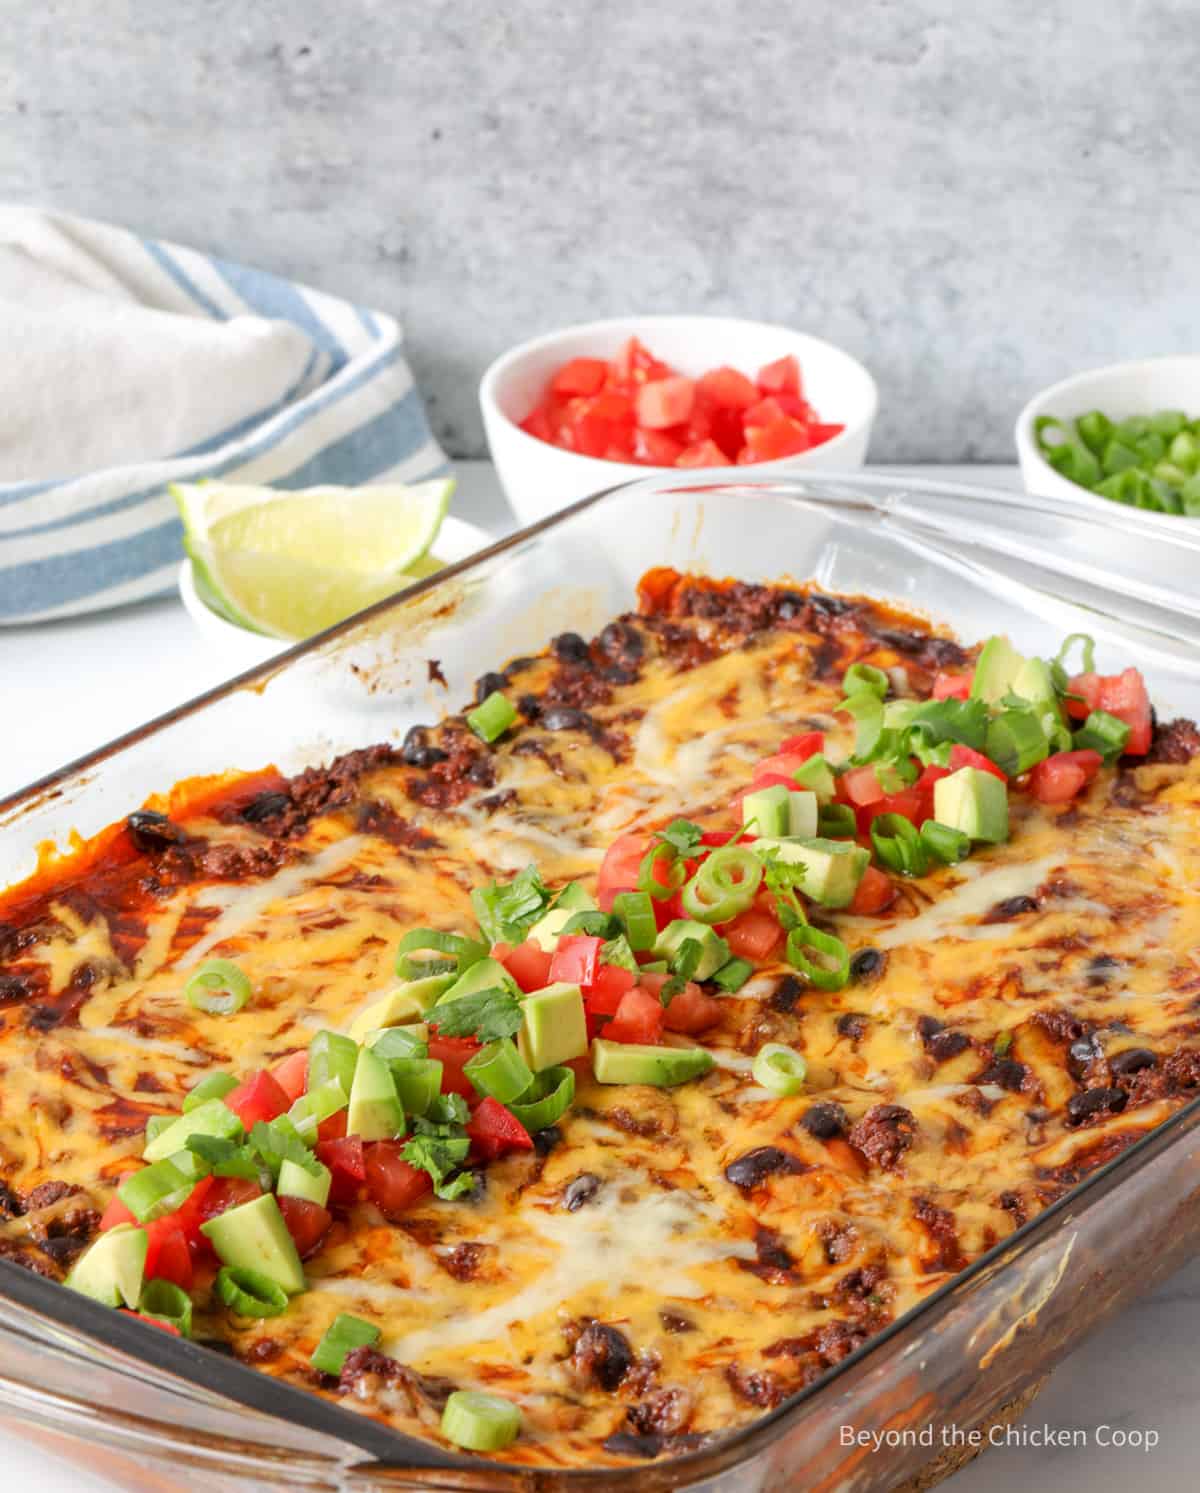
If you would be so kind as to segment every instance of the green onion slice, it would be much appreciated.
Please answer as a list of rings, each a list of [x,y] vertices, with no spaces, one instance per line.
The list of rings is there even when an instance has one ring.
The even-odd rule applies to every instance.
[[[371,1044],[372,1050],[380,1057],[390,1063],[402,1059],[425,1059],[428,1055],[428,1025],[419,1024],[415,1026],[393,1027],[382,1030]]]
[[[613,901],[613,912],[622,924],[631,949],[636,953],[651,949],[657,940],[657,927],[651,897],[644,892],[625,892],[617,895]]]
[[[855,663],[848,668],[843,676],[842,687],[845,696],[852,697],[863,690],[875,694],[881,701],[886,697],[890,682],[886,672],[870,664]]]
[[[659,839],[643,857],[639,866],[637,890],[656,900],[666,900],[683,886],[687,876],[685,863],[679,856],[674,846]],[[666,883],[660,880],[657,873],[660,862],[666,871],[667,877]]]
[[[441,1061],[422,1057],[409,1057],[403,1056],[389,1059],[389,1066],[404,1113],[409,1116],[426,1114],[440,1093],[443,1074],[443,1065]]]
[[[533,1080],[533,1074],[510,1037],[505,1037],[485,1045],[464,1065],[463,1072],[480,1096],[493,1098],[505,1106],[527,1091]]]
[[[174,1211],[185,1200],[195,1184],[195,1178],[187,1176],[171,1159],[163,1159],[130,1174],[118,1189],[117,1197],[140,1223],[147,1223]]]
[[[1008,709],[992,720],[988,726],[985,748],[986,755],[1010,777],[1015,777],[1027,771],[1049,755],[1049,746],[1045,732],[1036,712],[1030,709]]]
[[[966,858],[970,853],[971,845],[970,837],[963,832],[933,820],[926,820],[920,828],[920,837],[925,850],[935,859],[946,865],[954,865]]]
[[[761,1048],[754,1059],[752,1074],[758,1084],[781,1096],[792,1096],[802,1091],[807,1077],[807,1064],[803,1056],[792,1048],[780,1043],[768,1043]]]
[[[214,1099],[222,1099],[238,1086],[238,1080],[231,1075],[223,1072],[215,1072],[202,1079],[189,1090],[183,1101],[182,1108],[183,1113],[189,1113],[207,1100]]]
[[[485,957],[489,951],[486,944],[459,935],[426,928],[420,928],[411,931],[402,938],[397,948],[396,975],[403,980],[415,980],[433,974],[455,971],[462,973]],[[429,951],[445,955],[448,959],[414,960],[410,956],[416,953]]]
[[[326,1331],[310,1359],[312,1367],[323,1373],[335,1376],[340,1375],[347,1356],[358,1347],[373,1346],[381,1339],[381,1329],[373,1324],[347,1313],[340,1313]]]
[[[833,991],[843,989],[850,979],[850,955],[844,943],[835,936],[806,924],[792,929],[788,935],[786,951],[788,961],[814,985],[822,989]]]
[[[758,857],[748,848],[737,846],[725,846],[712,851],[683,889],[682,906],[687,916],[703,923],[712,924],[728,922],[750,907],[762,881],[763,867]]]
[[[736,958],[729,961],[712,976],[712,982],[727,993],[733,993],[740,989],[754,973],[754,966],[746,959]]]
[[[575,1091],[575,1073],[570,1067],[555,1066],[538,1073],[527,1091],[517,1100],[508,1105],[510,1111],[531,1135],[557,1122],[573,1102]]]
[[[1075,749],[1090,749],[1098,751],[1107,763],[1112,763],[1124,750],[1130,734],[1130,728],[1127,723],[1104,711],[1092,711],[1081,728],[1075,734],[1073,740]]]
[[[1095,641],[1092,636],[1084,633],[1072,633],[1065,638],[1054,660],[1068,675],[1072,673],[1092,673],[1095,669]],[[1080,644],[1082,668],[1073,671],[1067,662],[1074,644]]]
[[[518,1436],[521,1425],[521,1411],[509,1400],[481,1392],[460,1390],[451,1394],[445,1405],[441,1425],[442,1434],[453,1444],[472,1450],[483,1452],[500,1450],[510,1445]]]
[[[266,1318],[279,1315],[286,1311],[288,1303],[287,1294],[277,1282],[262,1272],[240,1267],[224,1266],[218,1272],[215,1283],[218,1296],[223,1303],[240,1316],[252,1318]]]
[[[227,959],[206,960],[188,980],[184,989],[185,997],[193,1007],[208,1014],[227,1015],[235,1013],[247,1004],[252,992],[251,982],[237,964]]]
[[[164,1279],[156,1278],[144,1283],[138,1305],[138,1313],[166,1322],[175,1327],[183,1338],[190,1338],[192,1334],[192,1322],[193,1304],[190,1296],[177,1285]]]
[[[873,690],[861,689],[840,702],[834,709],[852,716],[856,723],[856,733],[854,757],[857,762],[866,762],[872,757],[884,736],[884,709],[881,697]]]
[[[907,876],[922,876],[928,871],[928,857],[927,850],[915,825],[903,815],[892,813],[875,816],[870,825],[870,836],[876,855],[882,864],[892,871]]]
[[[820,805],[818,812],[818,836],[826,838],[854,838],[857,833],[857,825],[855,813],[850,804],[832,803],[827,805]]]
[[[482,703],[466,715],[467,725],[485,743],[491,744],[506,732],[517,719],[518,713],[515,707],[501,691],[493,691]]]

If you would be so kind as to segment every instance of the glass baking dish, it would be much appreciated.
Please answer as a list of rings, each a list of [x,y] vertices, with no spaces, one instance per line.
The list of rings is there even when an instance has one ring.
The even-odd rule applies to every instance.
[[[1124,509],[1100,516],[1060,501],[940,484],[857,476],[787,481],[641,483],[599,495],[512,537],[0,803],[0,886],[31,871],[38,843],[94,833],[182,777],[274,763],[289,773],[351,747],[392,739],[467,698],[475,677],[569,629],[589,633],[632,605],[636,579],[654,564],[750,580],[815,579],[824,589],[894,598],[951,626],[965,641],[1005,630],[1019,647],[1044,652],[1047,637],[1089,631],[1106,657],[1138,663],[1161,710],[1200,716],[1200,603],[1194,585],[1200,541],[1185,530],[1166,539]],[[1018,1398],[1101,1321],[1172,1272],[1190,1252],[1200,1200],[1200,1100],[1125,1152],[819,1380],[760,1421],[699,1452],[626,1470],[519,1469],[454,1456],[199,1347],[158,1334],[0,1259],[0,1418],[123,1485],[136,1488],[491,1489],[623,1488],[728,1490],[893,1488]]]

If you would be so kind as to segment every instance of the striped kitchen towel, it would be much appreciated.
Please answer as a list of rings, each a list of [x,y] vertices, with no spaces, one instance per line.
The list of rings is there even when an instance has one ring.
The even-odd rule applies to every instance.
[[[447,472],[446,458],[433,438],[403,352],[402,329],[392,318],[280,278],[99,223],[17,207],[0,207],[0,603],[0,623],[27,623],[121,605],[171,590],[182,554],[181,530],[167,484],[213,477],[284,487],[418,480]]]

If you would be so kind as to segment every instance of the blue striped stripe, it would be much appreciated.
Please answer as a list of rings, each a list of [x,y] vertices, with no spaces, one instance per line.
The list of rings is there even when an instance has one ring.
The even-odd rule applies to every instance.
[[[172,254],[159,242],[152,240],[143,240],[142,245],[146,252],[187,295],[214,320],[228,321],[228,314],[195,284]]]
[[[214,258],[213,265],[230,285],[257,314],[292,323],[305,332],[316,346],[329,353],[334,361],[334,372],[339,371],[348,362],[348,353],[341,341],[317,315],[308,301],[294,285],[277,277]]]

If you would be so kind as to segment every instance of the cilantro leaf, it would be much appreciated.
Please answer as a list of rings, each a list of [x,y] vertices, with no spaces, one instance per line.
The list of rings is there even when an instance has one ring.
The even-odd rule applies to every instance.
[[[240,1144],[228,1138],[196,1134],[189,1137],[185,1148],[203,1161],[214,1175],[228,1177],[239,1177],[255,1181],[261,1181],[261,1170],[252,1147]]]
[[[512,881],[506,884],[494,883],[471,890],[471,902],[480,928],[489,943],[503,942],[516,943],[522,942],[528,930],[548,908],[552,895],[542,879],[536,865],[530,864]]]
[[[523,1014],[520,1004],[512,994],[497,987],[464,995],[437,1007],[432,1014],[440,1036],[453,1037],[474,1036],[484,1043],[515,1035],[523,1023]]]
[[[436,1196],[450,1201],[474,1187],[476,1181],[468,1172],[456,1177],[452,1176],[462,1165],[469,1151],[470,1141],[464,1133],[442,1136],[418,1133],[408,1140],[403,1149],[402,1156],[407,1163],[417,1169],[426,1171],[433,1181]]]
[[[659,993],[660,1002],[664,1009],[669,1008],[672,1001],[685,987],[688,982],[684,975],[674,975],[661,986]]]
[[[935,746],[945,741],[956,742],[969,746],[976,750],[982,750],[989,721],[988,707],[981,698],[963,700],[951,699],[924,702],[916,711],[908,728],[911,742],[921,741],[925,746]]]
[[[625,969],[637,975],[640,969],[627,938],[623,932],[603,944],[600,950],[600,963]]]
[[[671,846],[677,857],[686,858],[692,856],[701,843],[702,831],[699,826],[680,817],[656,833],[658,840]]]
[[[438,1124],[446,1124],[465,1125],[469,1117],[469,1109],[466,1101],[461,1094],[447,1093],[438,1096],[430,1106],[425,1120]]]
[[[802,864],[784,861],[776,852],[768,854],[764,861],[764,884],[774,897],[777,917],[785,933],[806,925],[807,921],[803,907],[796,894],[795,888],[804,882],[804,868]]]
[[[250,1147],[276,1179],[284,1160],[289,1160],[315,1175],[314,1156],[290,1122],[282,1118],[269,1123],[260,1121],[254,1125],[249,1139]]]

